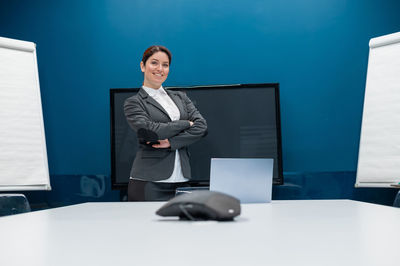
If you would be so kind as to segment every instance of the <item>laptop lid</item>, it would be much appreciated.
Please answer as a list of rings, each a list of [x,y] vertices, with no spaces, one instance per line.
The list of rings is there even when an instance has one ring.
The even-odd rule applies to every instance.
[[[210,190],[222,192],[238,198],[243,203],[266,203],[271,201],[272,191],[273,165],[273,159],[259,158],[211,158],[210,183]]]

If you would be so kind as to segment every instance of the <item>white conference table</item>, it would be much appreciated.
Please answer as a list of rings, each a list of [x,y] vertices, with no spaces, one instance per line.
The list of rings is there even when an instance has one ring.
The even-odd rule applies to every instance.
[[[104,203],[88,203],[4,217],[0,217],[0,265],[84,266],[148,265],[305,265],[309,266],[344,265],[381,266],[400,265],[400,209],[396,208],[346,200],[306,200],[302,201],[274,201],[269,204],[242,204],[242,214],[233,222],[218,222],[212,221],[194,222],[158,217],[154,212],[164,203],[154,202],[130,203],[126,202]]]

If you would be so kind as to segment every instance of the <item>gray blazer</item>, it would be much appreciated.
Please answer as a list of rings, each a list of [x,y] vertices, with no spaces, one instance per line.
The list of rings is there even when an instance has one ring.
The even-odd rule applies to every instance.
[[[130,173],[131,177],[138,178],[149,181],[157,181],[164,180],[170,177],[174,169],[175,157],[175,152],[179,149],[183,176],[189,179],[191,178],[191,173],[189,161],[189,154],[187,146],[201,139],[206,134],[207,128],[206,120],[202,116],[184,92],[165,90],[168,94],[180,111],[180,120],[172,121],[167,113],[160,104],[147,94],[142,87],[137,94],[127,99],[124,105],[124,110],[128,123],[133,130],[137,131],[142,128],[156,132],[160,139],[168,139],[171,145],[171,148],[153,148],[148,145],[140,144]],[[195,123],[190,127],[189,120]]]

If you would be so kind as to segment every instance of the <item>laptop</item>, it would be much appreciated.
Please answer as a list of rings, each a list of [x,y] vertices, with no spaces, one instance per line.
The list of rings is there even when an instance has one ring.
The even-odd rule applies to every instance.
[[[271,201],[272,193],[273,165],[273,159],[261,158],[211,158],[210,181],[210,190],[222,192],[238,198],[243,203],[267,203]]]

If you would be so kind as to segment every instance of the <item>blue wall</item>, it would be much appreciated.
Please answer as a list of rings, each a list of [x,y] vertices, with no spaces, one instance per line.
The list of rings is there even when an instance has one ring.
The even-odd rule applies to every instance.
[[[142,77],[139,67],[142,51],[151,44],[164,44],[173,52],[172,68],[166,85],[190,85],[279,82],[281,86],[281,99],[283,162],[284,172],[352,172],[356,170],[363,101],[368,55],[369,38],[400,31],[400,2],[396,0],[279,0],[227,1],[205,0],[158,0],[114,1],[110,0],[26,1],[0,0],[0,36],[31,41],[37,43],[37,51],[50,171],[51,175],[76,175],[95,174],[110,175],[109,88],[136,87],[141,85]]]

